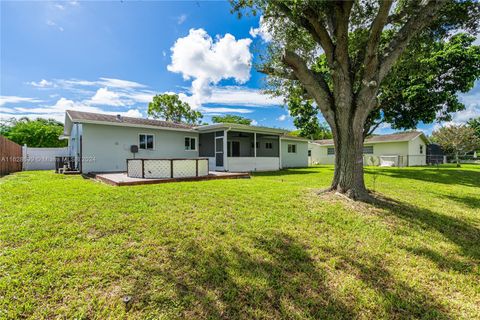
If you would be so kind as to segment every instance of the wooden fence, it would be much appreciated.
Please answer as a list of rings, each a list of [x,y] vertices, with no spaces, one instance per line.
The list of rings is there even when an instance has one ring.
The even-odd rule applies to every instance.
[[[6,175],[10,173],[16,172],[22,170],[22,147],[15,143],[0,135],[0,176]]]

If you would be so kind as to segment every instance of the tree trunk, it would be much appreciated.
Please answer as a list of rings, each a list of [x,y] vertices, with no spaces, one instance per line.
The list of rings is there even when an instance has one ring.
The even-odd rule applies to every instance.
[[[459,160],[459,156],[457,151],[455,154],[456,166],[457,168],[461,167]]]
[[[331,187],[331,189],[344,194],[350,198],[356,200],[369,200],[370,196],[365,186],[363,173],[363,126],[354,123],[354,119],[350,116],[348,120],[343,122],[349,125],[336,125],[333,131],[335,148],[335,165],[334,178]]]

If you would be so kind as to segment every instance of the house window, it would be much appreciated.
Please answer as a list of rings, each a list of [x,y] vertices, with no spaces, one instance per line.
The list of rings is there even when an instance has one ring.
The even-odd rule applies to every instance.
[[[259,149],[259,143],[257,140],[256,144],[256,148]],[[254,148],[254,144],[252,141],[251,146],[251,148]]]
[[[273,149],[273,143],[271,142],[266,142],[265,147],[267,149]]]
[[[334,155],[335,154],[335,150],[332,146],[332,148],[328,148],[327,151],[327,155]]]
[[[312,150],[308,150],[308,157],[310,157],[312,152],[310,151]]]
[[[154,135],[148,134],[139,134],[139,149],[148,150],[153,150],[154,148]]]
[[[420,145],[420,154],[423,154],[423,145]]]
[[[185,137],[185,150],[191,151],[195,151],[196,149],[196,138],[192,137]]]
[[[296,145],[294,144],[288,144],[288,153],[296,153]]]
[[[363,154],[372,154],[374,153],[373,146],[364,146],[363,149]]]

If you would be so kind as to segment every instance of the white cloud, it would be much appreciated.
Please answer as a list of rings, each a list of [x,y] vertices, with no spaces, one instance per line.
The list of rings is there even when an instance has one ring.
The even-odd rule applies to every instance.
[[[129,89],[144,88],[148,86],[137,82],[119,79],[102,77],[95,81],[86,80],[78,79],[56,79],[52,80],[52,83],[57,86],[64,88],[70,88],[78,86],[83,86],[87,87],[96,86],[103,86],[111,88]]]
[[[118,106],[125,106],[125,102],[124,102],[120,99],[120,95],[116,92],[108,90],[108,88],[104,87],[106,88],[102,88],[98,89],[94,96],[88,101],[90,104],[97,105]]]
[[[73,110],[87,112],[110,114],[114,115],[119,114],[132,117],[142,117],[143,115],[139,109],[129,109],[125,111],[112,111],[106,110],[100,107],[96,107],[89,104],[88,101],[76,101],[62,97],[57,100],[55,104],[42,106],[33,108],[20,107],[12,108],[0,108],[0,119],[19,118],[23,117],[36,118],[52,118],[62,122],[64,121],[65,113],[66,110]]]
[[[45,88],[46,87],[50,87],[54,86],[53,82],[42,79],[41,81],[37,82],[34,81],[30,82],[31,85],[35,87]]]
[[[126,112],[120,113],[121,114],[124,116],[130,117],[141,118],[143,117],[142,113],[137,109],[131,109]]]
[[[34,98],[23,97],[15,96],[0,96],[0,106],[4,106],[5,104],[9,104],[27,102],[39,102],[42,101]]]
[[[199,110],[204,113],[209,114],[216,113],[214,114],[233,113],[238,113],[243,114],[252,113],[253,111],[249,109],[239,108],[234,108],[216,107],[200,107]]]
[[[64,28],[63,27],[58,25],[55,21],[51,20],[47,20],[46,23],[49,27],[50,26],[57,28],[59,31],[63,32],[64,30]]]
[[[152,101],[153,97],[156,93],[152,91],[139,91],[135,92],[130,92],[125,94],[125,98],[126,97],[132,101],[134,103],[148,103]]]
[[[110,78],[101,77],[97,84],[103,85],[108,87],[121,88],[127,89],[134,88],[141,88],[146,87],[146,86],[137,82]]]
[[[78,86],[93,86],[98,85],[96,81],[83,80],[75,79],[55,79],[54,81],[59,87],[67,89]]]
[[[177,24],[179,25],[183,24],[186,20],[187,19],[187,15],[185,14],[180,15],[177,19]]]
[[[256,126],[258,125],[258,122],[256,120],[252,120],[251,125]]]
[[[466,106],[465,110],[459,111],[452,114],[452,122],[457,123],[466,123],[469,119],[473,118],[480,117],[480,103],[476,104],[471,104]]]
[[[191,89],[192,95],[190,104],[195,108],[201,105],[205,99],[211,95],[211,90],[210,86],[219,82],[224,79],[233,79],[238,83],[244,83],[249,80],[251,67],[252,55],[249,50],[251,39],[242,39],[236,40],[234,36],[228,33],[223,37],[217,36],[215,41],[202,29],[190,29],[188,36],[177,39],[171,50],[172,54],[171,59],[171,64],[166,67],[169,71],[182,74],[184,80],[189,80],[193,78]]]
[[[60,4],[54,4],[54,7],[60,10],[65,10],[65,6],[64,6]]]
[[[289,117],[287,115],[283,114],[284,115],[280,115],[277,119],[279,121],[284,121]]]
[[[263,94],[261,90],[235,86],[228,86],[226,87],[213,87],[211,90],[211,95],[204,99],[204,103],[213,103],[218,104],[242,106],[261,107],[266,106],[264,107],[272,106],[283,105],[283,97],[272,97],[267,94]]]
[[[272,36],[269,32],[267,22],[265,21],[263,16],[260,16],[259,23],[259,27],[257,28],[250,28],[249,34],[254,38],[259,37],[265,42],[269,42],[272,40]]]

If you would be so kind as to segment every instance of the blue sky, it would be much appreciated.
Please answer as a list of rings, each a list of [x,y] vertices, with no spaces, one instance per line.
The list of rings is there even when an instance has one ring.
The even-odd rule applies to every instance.
[[[291,118],[281,104],[281,99],[262,95],[263,77],[251,67],[268,36],[259,29],[259,17],[246,17],[239,19],[231,14],[228,2],[134,2],[108,1],[83,2],[71,1],[53,2],[1,1],[1,22],[0,119],[23,116],[36,117],[50,117],[63,120],[64,109],[73,109],[96,112],[120,113],[133,116],[146,116],[147,103],[155,93],[174,92],[205,114],[204,121],[209,122],[212,115],[229,113],[249,117],[260,125],[294,129]],[[479,115],[480,84],[464,97],[468,110],[454,115],[454,122],[463,122],[471,115]],[[434,125],[421,125],[420,129],[430,132]],[[384,133],[391,131],[387,126],[377,132]]]

